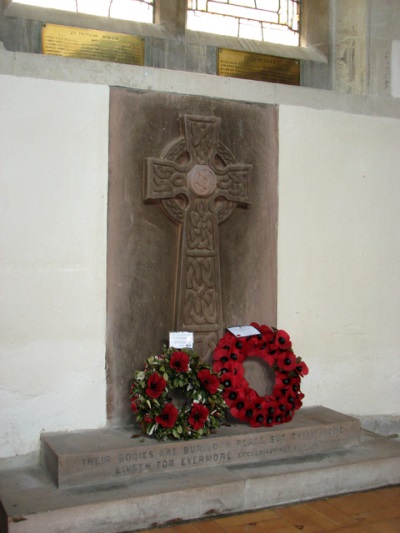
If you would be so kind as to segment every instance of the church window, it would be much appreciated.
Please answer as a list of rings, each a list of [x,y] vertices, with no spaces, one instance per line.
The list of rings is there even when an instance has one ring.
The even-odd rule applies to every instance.
[[[79,13],[140,22],[153,23],[153,18],[154,0],[56,0],[13,0],[13,4],[21,4],[45,8],[48,8]]]
[[[188,0],[187,28],[191,30],[200,31],[243,38],[295,46],[299,46],[300,26],[300,8],[301,0]]]

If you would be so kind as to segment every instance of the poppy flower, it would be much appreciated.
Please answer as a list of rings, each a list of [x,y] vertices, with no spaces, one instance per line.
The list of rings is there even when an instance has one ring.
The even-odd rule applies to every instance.
[[[156,422],[163,427],[168,428],[173,428],[177,420],[179,413],[178,409],[171,403],[169,403],[164,406],[163,410],[160,415],[156,416]]]
[[[243,353],[244,353],[246,357],[252,356],[256,356],[258,354],[259,350],[259,340],[256,335],[251,335],[253,336],[248,337],[244,340],[243,347]]]
[[[292,345],[289,334],[283,330],[278,330],[277,332],[276,330],[275,338],[272,344],[273,349],[286,350],[290,349]]]
[[[198,403],[194,402],[189,416],[188,421],[194,430],[198,430],[204,427],[204,425],[208,417],[209,411],[206,406]]]
[[[272,354],[266,349],[262,349],[264,350],[258,352],[257,356],[261,358],[263,360],[271,367],[272,367],[276,360],[276,357]]]
[[[243,346],[247,340],[243,338],[239,338],[235,336],[230,332],[226,332],[224,336],[218,343],[214,351],[213,356],[214,361],[220,361],[225,362],[229,360],[236,361],[242,363],[245,359]]]
[[[244,388],[248,386],[248,385],[247,381],[243,378],[234,375],[230,373],[225,373],[221,376],[220,381],[221,382],[225,389],[234,389],[236,390],[240,388]]]
[[[304,394],[299,392],[295,398],[295,409],[298,410],[302,405],[302,399],[304,398]]]
[[[197,375],[202,384],[205,388],[211,395],[215,394],[218,390],[220,386],[220,383],[218,377],[214,374],[212,374],[208,369],[204,369],[200,371],[199,371]]]
[[[303,377],[308,374],[309,371],[307,366],[305,362],[301,361],[296,365],[296,369],[299,375]]]
[[[244,407],[244,408],[239,411],[238,415],[238,419],[242,421],[247,422],[251,425],[251,421],[257,410],[254,402],[247,402]]]
[[[177,351],[172,354],[170,362],[170,367],[176,371],[177,372],[182,372],[184,373],[188,371],[189,365],[189,359],[190,361],[189,355],[185,352],[181,352]]]
[[[226,389],[224,390],[222,395],[228,407],[232,407],[236,402],[242,401],[244,402],[246,397],[245,395],[245,391],[242,387],[242,389],[232,390]]]
[[[251,417],[249,422],[251,427],[258,428],[256,427],[261,427],[265,422],[265,412],[256,408],[253,413]]]
[[[292,378],[285,372],[276,372],[275,375],[275,387],[279,388],[280,389],[288,389],[292,383]]]
[[[244,409],[246,405],[246,403],[245,398],[239,398],[231,405],[230,409],[230,413],[231,413],[233,417],[244,420],[243,419],[244,415]]]
[[[244,354],[242,351],[242,349],[235,346],[229,353],[229,360],[234,362],[243,363],[245,358]]]
[[[288,371],[293,370],[297,367],[296,357],[294,353],[290,351],[283,351],[278,354],[276,360],[278,367],[283,370]]]
[[[213,358],[215,362],[220,360],[225,361],[225,362],[229,360],[230,346],[226,345],[222,346],[217,346],[213,354]]]
[[[268,396],[264,399],[266,399],[266,403],[267,403],[265,411],[265,419],[264,426],[269,427],[270,427],[275,424],[275,416],[278,411],[278,403],[274,397],[272,396]]]
[[[165,389],[166,385],[166,381],[161,375],[156,372],[154,372],[149,378],[147,382],[146,394],[150,397],[154,399],[158,398],[162,394]]]
[[[153,419],[150,414],[146,414],[143,419],[143,421],[145,424],[149,424],[153,422]]]
[[[249,422],[252,428],[258,428],[264,425],[267,411],[268,403],[264,398],[258,396],[253,400],[254,408],[253,412],[251,415]]]
[[[223,362],[220,360],[214,363],[213,367],[213,371],[219,374],[219,373],[223,374],[227,372],[240,377],[244,377],[244,369],[243,365],[234,361],[230,360]]]
[[[137,404],[139,397],[137,394],[135,396],[131,398],[130,402],[132,411],[136,413],[138,412],[138,406]]]

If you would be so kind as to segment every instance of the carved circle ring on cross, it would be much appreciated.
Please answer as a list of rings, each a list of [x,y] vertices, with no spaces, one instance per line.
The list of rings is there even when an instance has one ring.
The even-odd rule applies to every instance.
[[[213,370],[218,374],[220,381],[224,388],[223,395],[233,417],[253,427],[271,426],[288,422],[293,418],[295,411],[301,407],[304,395],[300,390],[301,377],[308,373],[307,365],[298,357],[294,354],[289,336],[285,331],[263,325],[250,324],[259,331],[258,335],[238,338],[228,330],[220,340],[213,354]],[[248,357],[259,358],[269,365],[275,374],[275,382],[271,395],[260,396],[249,384],[245,378],[245,370],[243,364]]]

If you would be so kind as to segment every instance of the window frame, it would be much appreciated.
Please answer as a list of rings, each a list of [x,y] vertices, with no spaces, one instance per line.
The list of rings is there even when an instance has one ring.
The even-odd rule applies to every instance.
[[[12,0],[3,0],[3,16],[32,20],[40,22],[82,27],[83,28],[126,33],[145,38],[160,38],[171,42],[183,41],[189,45],[201,45],[219,48],[226,48],[318,63],[328,63],[329,43],[329,0],[319,0],[319,15],[324,15],[324,23],[315,23],[316,18],[313,10],[315,6],[311,0],[302,0],[302,12],[300,42],[300,46],[293,46],[220,35],[186,29],[187,0],[170,0],[167,4],[161,0],[154,0],[154,23],[137,22],[40,7],[18,4]]]

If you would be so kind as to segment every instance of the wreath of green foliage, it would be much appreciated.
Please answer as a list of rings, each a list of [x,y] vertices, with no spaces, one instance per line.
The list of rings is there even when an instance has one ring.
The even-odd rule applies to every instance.
[[[192,349],[178,350],[164,346],[163,353],[146,359],[144,370],[136,371],[133,378],[130,397],[131,407],[134,412],[144,434],[162,440],[185,440],[201,438],[215,431],[225,419],[227,411],[227,406],[222,396],[223,385],[219,381],[218,377],[205,362],[201,361]],[[173,402],[177,403],[177,397],[181,397],[177,407]]]

